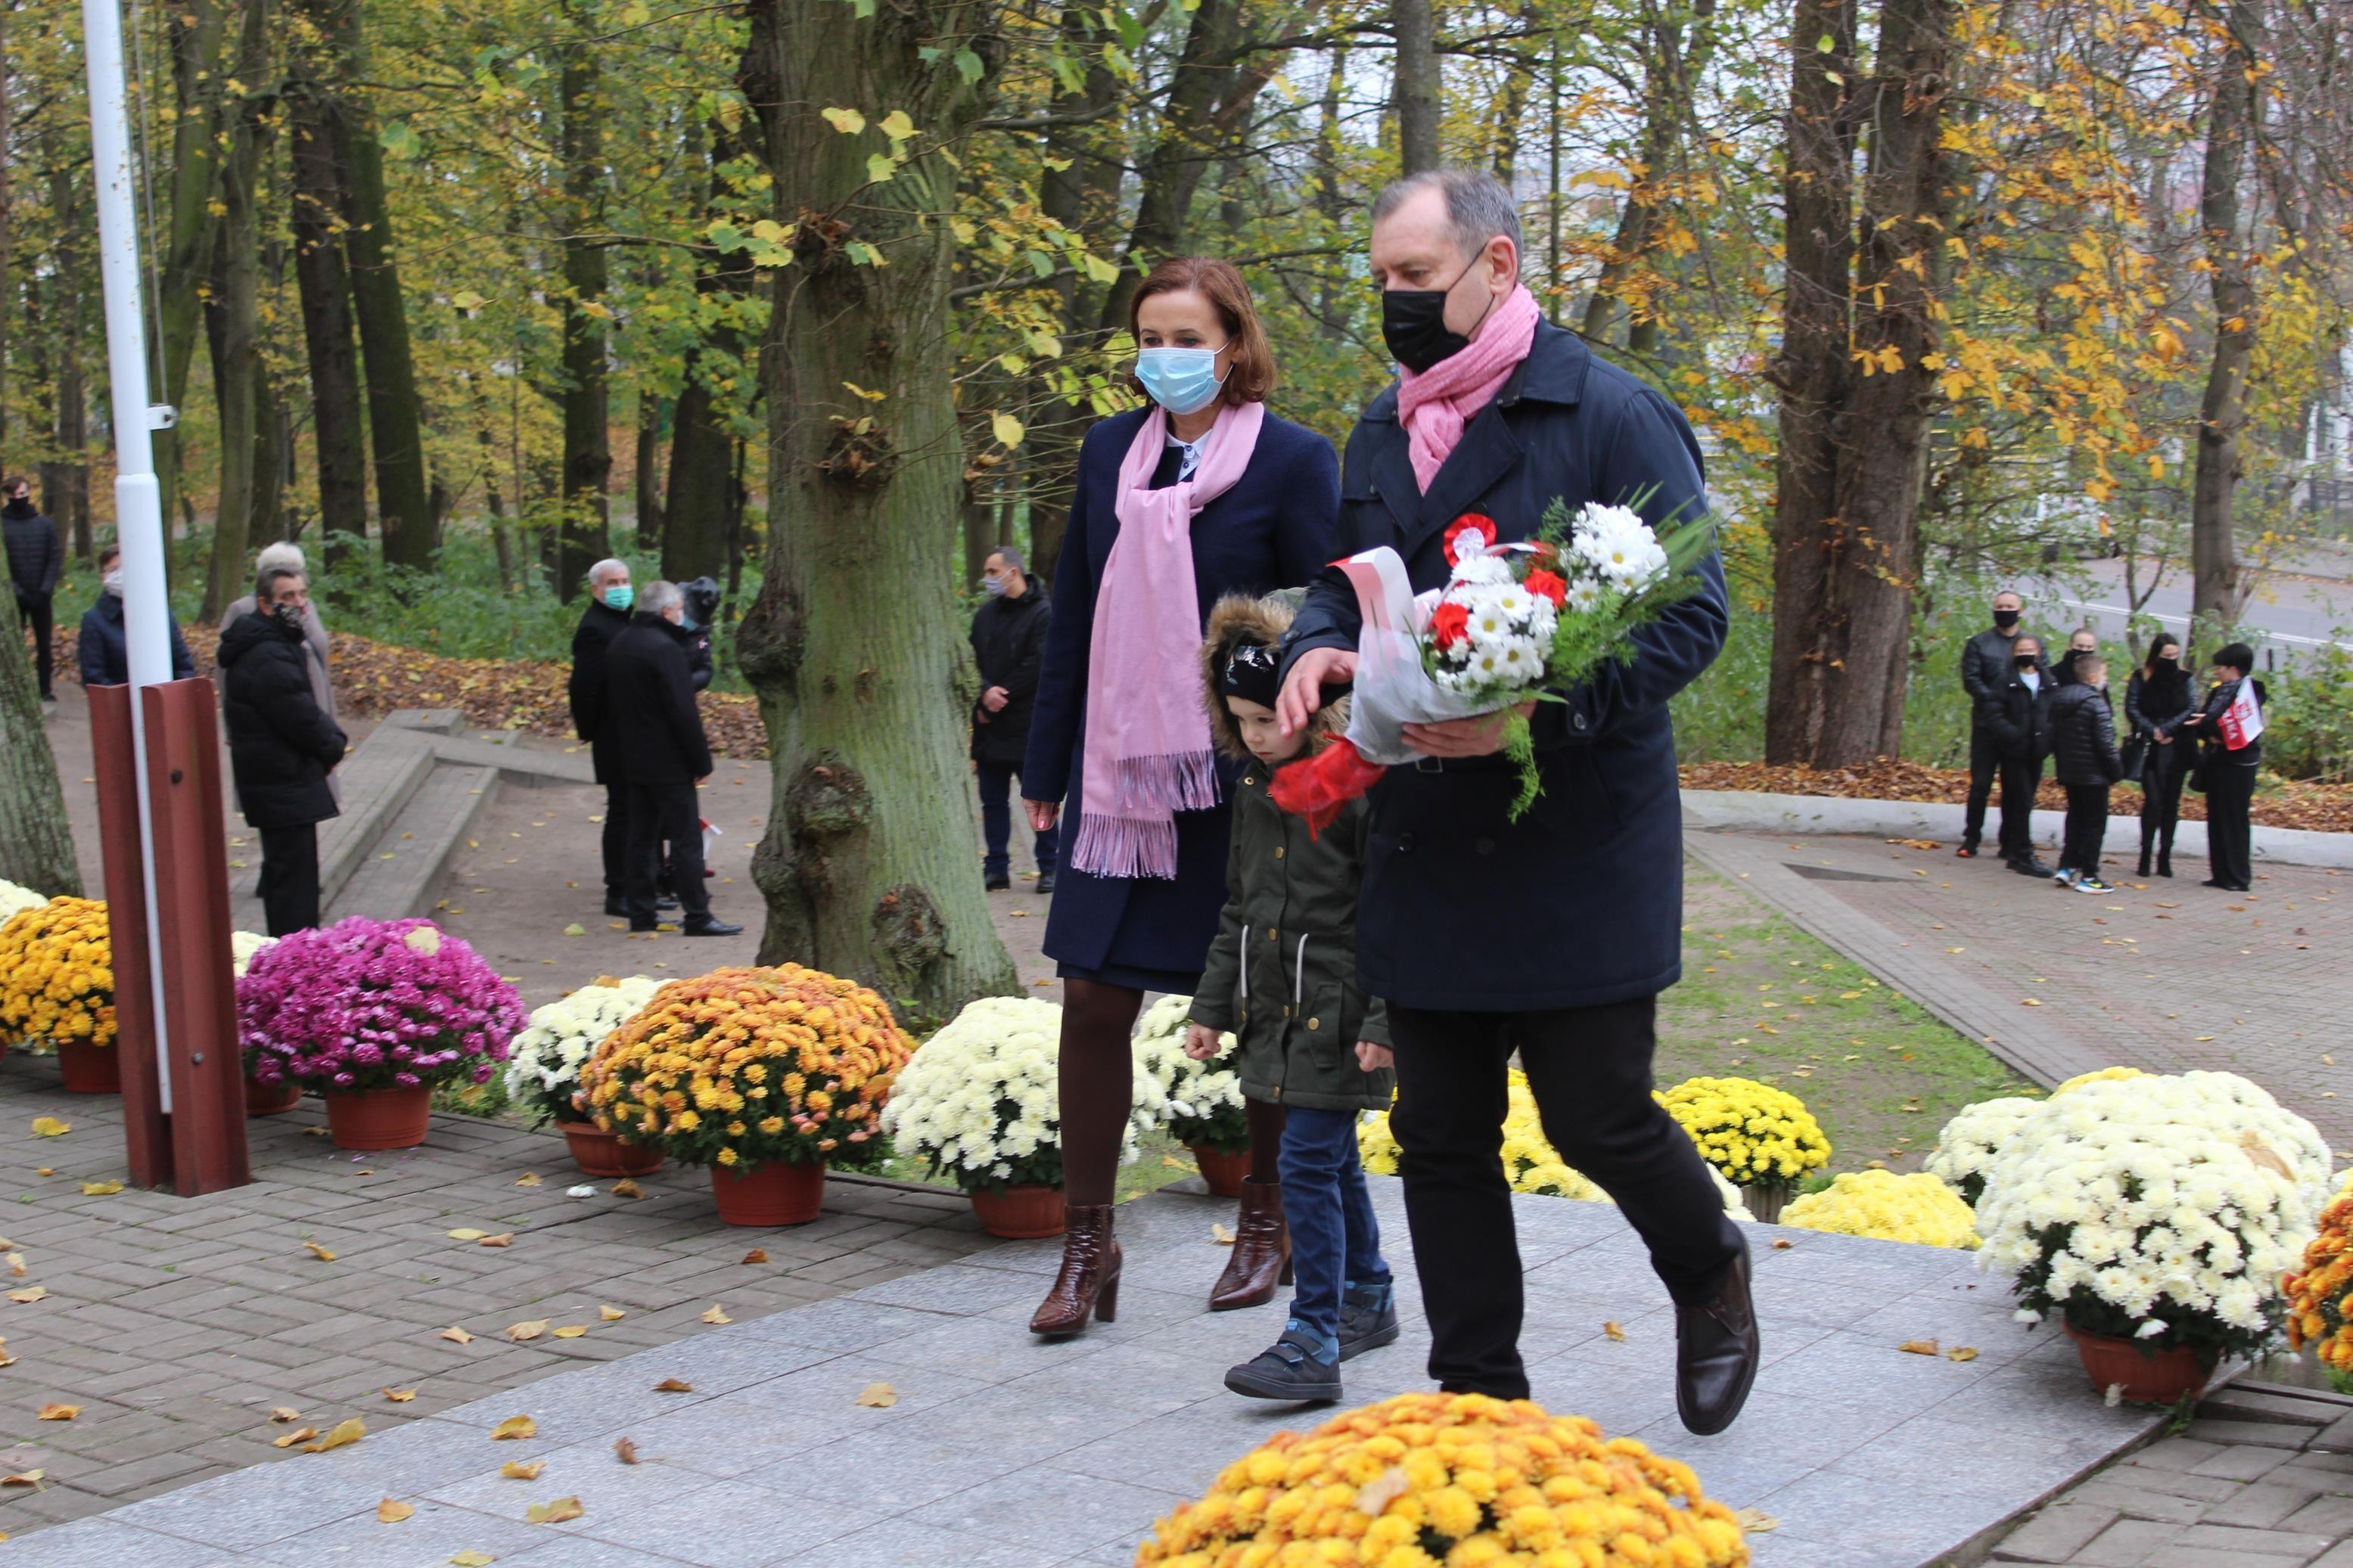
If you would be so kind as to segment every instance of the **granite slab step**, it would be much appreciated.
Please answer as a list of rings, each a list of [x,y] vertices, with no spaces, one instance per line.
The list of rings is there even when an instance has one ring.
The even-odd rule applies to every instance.
[[[322,902],[328,922],[355,915],[388,920],[428,914],[452,855],[497,792],[501,775],[497,768],[443,765],[437,766],[411,794],[335,896]]]
[[[385,722],[346,756],[335,773],[342,790],[340,815],[318,825],[322,909],[332,906],[392,821],[433,772],[436,764],[433,736],[427,731]],[[265,927],[259,894],[259,859],[257,842],[247,870],[232,873],[232,928],[260,932]]]

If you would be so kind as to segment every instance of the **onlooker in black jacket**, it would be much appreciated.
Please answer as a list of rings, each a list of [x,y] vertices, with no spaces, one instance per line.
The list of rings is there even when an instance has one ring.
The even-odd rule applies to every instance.
[[[679,627],[682,645],[687,648],[691,683],[698,693],[709,688],[715,672],[713,647],[718,612],[723,595],[719,583],[706,575],[681,584],[685,607]]]
[[[2183,723],[2197,710],[2189,673],[2180,667],[2180,641],[2162,632],[2151,640],[2144,665],[2133,672],[2126,689],[2126,712],[2133,734],[2128,745],[2137,752],[2143,795],[2138,876],[2151,876],[2151,851],[2156,848],[2156,875],[2171,878],[2170,855],[2176,834],[2182,789],[2197,751],[2194,738],[2178,734]]]
[[[2061,688],[2081,683],[2083,679],[2079,671],[2079,664],[2085,657],[2098,654],[2097,634],[2086,627],[2079,627],[2070,634],[2069,645],[2053,668],[2054,685]]]
[[[81,619],[77,654],[83,687],[128,684],[129,674],[119,546],[110,544],[100,552],[101,595]],[[195,677],[193,661],[175,620],[170,625],[173,679],[186,679]]]
[[[589,600],[574,638],[567,697],[577,736],[590,744],[595,778],[607,791],[601,842],[607,915],[624,916],[624,871],[629,831],[628,795],[617,764],[618,735],[607,722],[607,658],[611,642],[629,625],[633,592],[627,563],[607,558],[589,568]]]
[[[346,737],[315,701],[304,649],[303,611],[308,585],[302,574],[274,566],[258,579],[257,610],[236,622],[221,638],[217,657],[225,689],[224,705],[234,777],[243,815],[259,834],[262,854],[260,889],[271,937],[317,925],[321,914],[316,823],[339,815],[327,776],[345,754]]]
[[[2034,858],[2031,818],[2043,763],[2051,750],[2050,704],[2053,691],[2048,676],[2041,670],[2041,643],[2032,635],[2021,635],[2012,642],[2011,670],[1978,707],[1978,725],[1988,732],[1998,760],[2002,798],[1999,841],[2004,863],[2022,874],[2050,877],[2053,869]]]
[[[19,617],[33,627],[36,644],[36,669],[41,700],[53,702],[53,597],[65,566],[65,552],[54,522],[33,507],[28,482],[20,476],[10,476],[5,482],[5,505],[0,505],[0,543],[4,548]]]
[[[1970,785],[1967,800],[1963,841],[1957,854],[1961,858],[1974,858],[1978,852],[1989,795],[1998,772],[1999,751],[1985,715],[1992,694],[2012,675],[2012,647],[2020,632],[2022,600],[2019,594],[2006,590],[1995,595],[1992,605],[1993,626],[1972,637],[1965,646],[1961,661],[1961,679],[1972,705],[1970,752]]]
[[[2183,722],[2204,741],[2201,779],[2207,800],[2207,828],[2211,875],[2204,885],[2239,893],[2250,890],[2252,879],[2251,801],[2262,751],[2260,738],[2252,738],[2234,750],[2224,735],[2221,720],[2238,700],[2243,686],[2252,685],[2258,720],[2268,699],[2264,683],[2252,677],[2253,649],[2242,641],[2221,647],[2212,658],[2217,682],[2202,709]]]
[[[683,907],[682,931],[690,936],[737,935],[743,929],[713,919],[705,881],[696,786],[712,772],[712,761],[678,631],[684,596],[676,584],[659,581],[649,586],[635,616],[605,652],[602,731],[612,742],[612,758],[627,793],[629,827],[623,880],[624,902],[632,931],[658,930],[656,883],[665,840],[670,847],[677,895]]]
[[[982,582],[988,599],[975,614],[969,636],[983,689],[973,710],[971,751],[983,814],[985,888],[994,890],[1009,887],[1010,789],[1023,767],[1040,665],[1051,615],[1045,590],[1028,579],[1022,552],[1010,544],[998,546],[987,559]],[[1050,894],[1054,889],[1059,830],[1051,826],[1035,834],[1034,849],[1039,875],[1035,891]]]
[[[2110,789],[2124,773],[2116,742],[2113,710],[2105,690],[2105,663],[2096,652],[2077,652],[2074,664],[2075,683],[2057,688],[2050,703],[2055,779],[2066,789],[2067,806],[2058,882],[2094,894],[2113,890],[2100,877],[2100,855],[2105,837]]]

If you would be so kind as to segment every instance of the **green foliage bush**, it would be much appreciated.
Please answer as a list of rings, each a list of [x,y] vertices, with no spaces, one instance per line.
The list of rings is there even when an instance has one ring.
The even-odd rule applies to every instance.
[[[2292,668],[2262,676],[2269,699],[2263,744],[2265,769],[2285,777],[2337,783],[2353,780],[2353,652],[2338,645],[2300,658]],[[2331,635],[2340,643],[2348,636],[2341,628]]]

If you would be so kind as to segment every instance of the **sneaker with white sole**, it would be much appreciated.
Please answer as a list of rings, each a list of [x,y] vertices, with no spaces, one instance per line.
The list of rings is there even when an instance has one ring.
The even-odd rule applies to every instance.
[[[2079,873],[2072,868],[2061,868],[2052,876],[2052,880],[2055,887],[2065,889],[2074,887]]]
[[[2089,894],[2104,894],[2115,891],[2114,887],[2095,876],[2080,877],[2073,885],[2075,891]]]

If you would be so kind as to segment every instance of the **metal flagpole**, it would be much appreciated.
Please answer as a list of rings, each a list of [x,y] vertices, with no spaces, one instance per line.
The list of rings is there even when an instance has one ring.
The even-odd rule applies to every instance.
[[[164,998],[163,925],[155,882],[154,835],[148,784],[146,725],[138,689],[172,681],[164,540],[159,486],[153,465],[151,430],[173,426],[174,411],[151,402],[140,275],[140,246],[126,107],[121,0],[83,0],[93,167],[118,472],[115,483],[118,541],[124,576],[123,605],[145,901],[155,1050],[164,1112],[171,1113],[172,1081]]]

